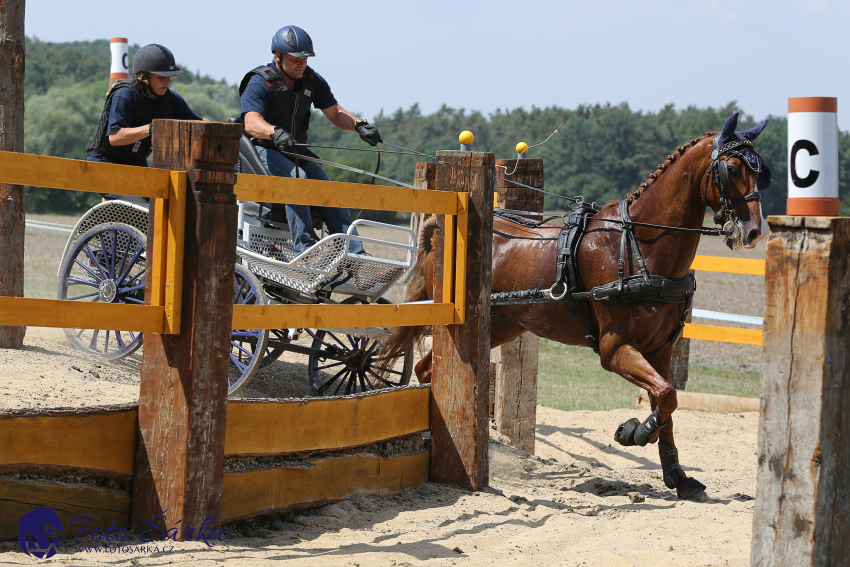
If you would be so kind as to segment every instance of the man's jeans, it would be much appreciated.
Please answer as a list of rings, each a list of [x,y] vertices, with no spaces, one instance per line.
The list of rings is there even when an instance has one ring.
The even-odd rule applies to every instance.
[[[312,227],[311,207],[306,205],[295,205],[285,204],[285,210],[295,252],[299,254],[316,243],[317,239]],[[256,146],[258,153],[264,165],[271,175],[295,178],[295,163],[274,149],[270,151],[263,147]],[[329,207],[315,207],[327,227],[330,234],[345,233],[353,222],[348,209]],[[329,180],[328,176],[317,163],[299,160],[298,177],[304,179]],[[365,252],[362,243],[357,240],[351,240],[349,247],[350,253],[361,254]],[[358,235],[355,228],[351,235]]]

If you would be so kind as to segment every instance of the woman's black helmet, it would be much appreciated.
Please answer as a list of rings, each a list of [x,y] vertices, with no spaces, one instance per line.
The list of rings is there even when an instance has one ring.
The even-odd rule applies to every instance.
[[[158,44],[150,44],[139,49],[134,56],[133,61],[133,65],[134,73],[145,72],[152,73],[164,77],[172,77],[182,74],[183,71],[176,65],[174,57],[170,50],[163,46]]]
[[[315,56],[311,38],[303,29],[295,26],[285,26],[276,32],[272,38],[271,49],[272,53],[288,54],[293,57],[311,57]]]

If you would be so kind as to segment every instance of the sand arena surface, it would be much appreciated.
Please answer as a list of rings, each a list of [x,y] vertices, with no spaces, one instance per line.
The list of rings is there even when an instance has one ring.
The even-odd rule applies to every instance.
[[[617,425],[631,417],[645,418],[646,410],[579,411],[565,412],[539,406],[535,457],[502,445],[493,431],[490,447],[490,487],[476,494],[443,484],[426,484],[399,496],[362,496],[252,527],[243,525],[225,541],[210,548],[199,542],[177,543],[166,553],[114,553],[77,551],[72,542],[66,542],[49,563],[69,565],[274,565],[337,566],[476,565],[701,566],[748,566],[756,465],[758,414],[727,415],[677,411],[674,416],[681,461],[686,471],[708,486],[709,502],[680,501],[662,483],[656,446],[622,448],[612,441]],[[29,329],[25,351],[0,351],[0,408],[77,406],[127,402],[138,398],[138,373],[131,358],[112,364],[98,362],[68,347],[61,330]],[[29,565],[48,563],[22,554],[16,541],[0,544],[0,565]],[[99,363],[98,379],[89,370]]]
[[[0,565],[264,565],[397,566],[420,565],[647,566],[748,566],[756,480],[757,414],[726,415],[679,411],[674,414],[679,457],[686,472],[707,485],[708,502],[679,501],[663,484],[656,446],[623,448],[612,441],[617,425],[631,417],[646,418],[646,410],[578,411],[570,413],[538,406],[536,457],[503,446],[492,430],[490,487],[476,494],[441,484],[425,484],[405,494],[387,497],[363,496],[252,527],[242,525],[228,540],[211,548],[201,543],[175,543],[168,553],[114,553],[77,551],[72,542],[64,542],[58,554],[46,562],[22,554],[16,541],[0,543]],[[73,350],[61,329],[29,328],[23,351],[0,351],[0,409],[91,406],[128,402],[138,399],[141,350],[120,361],[102,361]],[[694,307],[751,315],[763,315],[763,280],[753,276],[698,273],[699,289]],[[243,395],[277,397],[310,395],[302,359],[287,354],[274,364],[260,371]],[[757,370],[761,347],[691,341],[692,362],[726,367],[732,370]],[[699,254],[731,255],[718,240],[702,239]],[[763,244],[743,256],[764,258]],[[58,252],[50,252],[48,263],[53,267]]]

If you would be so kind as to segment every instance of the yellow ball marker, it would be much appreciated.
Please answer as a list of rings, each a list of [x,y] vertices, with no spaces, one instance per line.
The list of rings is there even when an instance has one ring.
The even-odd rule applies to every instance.
[[[474,141],[474,134],[470,131],[467,130],[460,133],[459,139],[461,146],[461,151],[471,151],[471,146]]]
[[[528,144],[524,142],[519,142],[515,148],[518,154],[517,159],[522,159],[527,157],[528,148]]]

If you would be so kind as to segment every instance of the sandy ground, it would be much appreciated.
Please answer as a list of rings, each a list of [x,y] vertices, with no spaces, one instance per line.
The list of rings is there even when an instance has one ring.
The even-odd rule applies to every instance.
[[[425,485],[393,497],[357,497],[292,517],[287,515],[263,526],[245,527],[211,549],[200,543],[178,543],[167,553],[80,552],[67,542],[50,562],[69,565],[281,565],[281,559],[288,565],[393,566],[416,565],[490,565],[709,566],[748,565],[756,464],[758,414],[722,415],[681,411],[675,413],[677,438],[684,469],[708,486],[709,502],[680,501],[662,484],[656,448],[624,448],[611,443],[616,426],[630,417],[645,418],[644,412],[627,409],[598,412],[565,412],[538,406],[537,456],[530,456],[502,445],[492,431],[489,488],[476,494],[438,483]],[[25,351],[0,351],[0,409],[93,405],[137,400],[138,392],[138,354],[114,363],[93,360],[69,347],[61,330],[29,329]],[[16,542],[0,543],[0,566],[44,563],[20,553]],[[306,374],[291,374],[303,377],[303,384],[288,386],[294,392],[306,386]],[[264,379],[253,388],[262,394]]]

